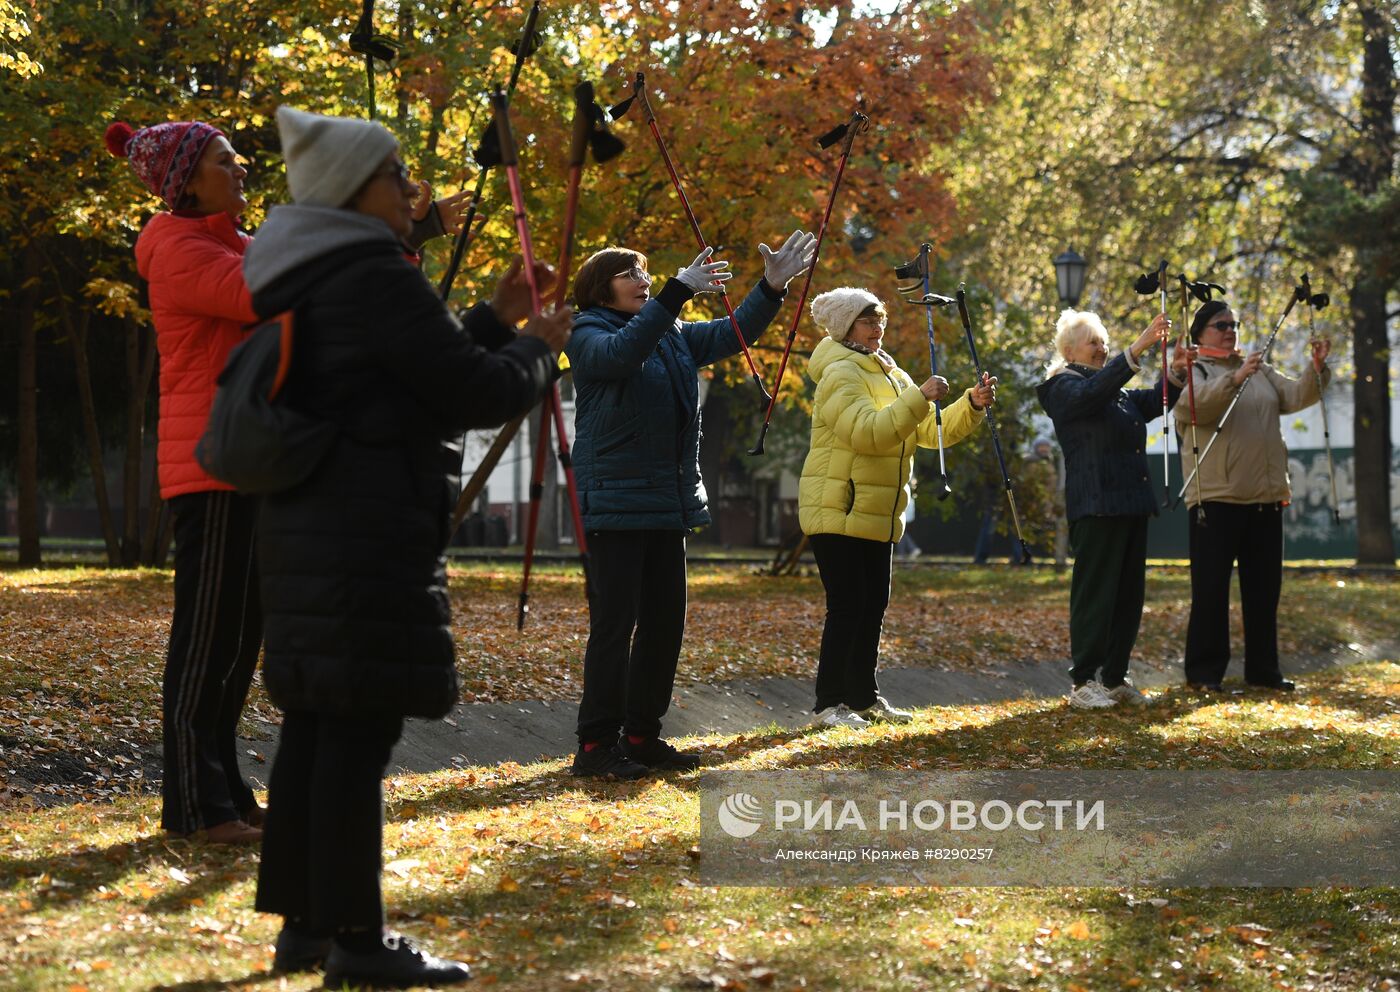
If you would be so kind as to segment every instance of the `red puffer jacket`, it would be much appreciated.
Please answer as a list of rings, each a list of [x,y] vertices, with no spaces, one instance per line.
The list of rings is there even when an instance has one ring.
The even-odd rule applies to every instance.
[[[205,473],[194,458],[194,447],[206,428],[218,378],[232,349],[246,337],[245,326],[257,319],[242,272],[243,255],[250,238],[238,230],[228,214],[201,216],[160,212],[147,223],[135,245],[139,274],[149,282],[149,296],[160,361],[160,394],[157,457],[162,498],[195,492],[232,489]]]

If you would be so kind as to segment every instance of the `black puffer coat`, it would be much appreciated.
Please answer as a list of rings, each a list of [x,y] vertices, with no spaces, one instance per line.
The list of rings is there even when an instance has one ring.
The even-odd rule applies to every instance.
[[[244,265],[256,310],[265,317],[294,308],[296,342],[284,402],[339,425],[339,436],[328,455],[303,485],[264,498],[258,531],[262,599],[265,616],[265,683],[274,702],[284,709],[351,713],[373,711],[432,717],[445,715],[458,697],[443,558],[461,453],[447,441],[467,428],[498,425],[536,404],[551,379],[553,359],[542,340],[515,336],[484,304],[469,313],[465,334],[382,222],[347,210],[290,206],[273,209]]]

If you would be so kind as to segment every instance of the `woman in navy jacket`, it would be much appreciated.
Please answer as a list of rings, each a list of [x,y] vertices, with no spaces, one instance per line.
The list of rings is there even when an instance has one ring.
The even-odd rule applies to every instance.
[[[1140,704],[1146,700],[1125,677],[1140,624],[1144,598],[1147,520],[1158,511],[1145,452],[1147,422],[1164,415],[1162,382],[1151,388],[1127,390],[1122,387],[1139,371],[1141,355],[1166,338],[1171,322],[1160,313],[1136,341],[1109,360],[1107,334],[1097,314],[1065,309],[1056,324],[1055,357],[1036,395],[1053,422],[1066,464],[1066,510],[1074,559],[1070,611],[1073,688],[1068,702],[1076,708],[1105,708],[1119,703]],[[1178,348],[1168,383],[1167,409],[1177,400],[1189,356]]]
[[[697,370],[741,350],[729,319],[681,322],[681,310],[695,293],[718,291],[729,277],[727,262],[712,261],[708,248],[652,298],[646,257],[627,248],[606,248],[581,265],[574,286],[576,314],[567,354],[576,390],[576,436],[573,459],[590,557],[590,632],[584,660],[584,685],[578,720],[579,748],[571,771],[577,776],[638,778],[653,770],[687,770],[700,766],[699,755],[678,751],[661,737],[661,719],[669,707],[684,628],[686,605],[685,534],[711,522],[699,468],[700,416]],[[761,244],[766,274],[739,305],[735,316],[747,343],[753,343],[777,315],[789,281],[810,264],[816,239],[798,230],[776,252]]]

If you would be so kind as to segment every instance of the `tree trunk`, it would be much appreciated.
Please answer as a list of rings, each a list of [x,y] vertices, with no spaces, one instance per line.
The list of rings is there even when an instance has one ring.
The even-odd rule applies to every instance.
[[[109,564],[116,566],[122,563],[121,552],[109,502],[102,447],[93,396],[87,348],[87,332],[92,310],[85,308],[80,324],[73,323],[70,306],[61,302],[61,311],[74,361],[76,381],[95,497]]]
[[[1391,483],[1392,447],[1388,374],[1390,351],[1388,344],[1386,314],[1386,295],[1366,269],[1363,254],[1362,273],[1353,285],[1350,301],[1354,333],[1354,359],[1356,370],[1354,389],[1354,466],[1357,503],[1358,563],[1392,565],[1395,558],[1390,499]]]
[[[126,436],[123,471],[124,521],[122,543],[122,563],[129,566],[135,565],[142,557],[140,504],[142,456],[147,400],[155,370],[155,346],[147,327],[128,317],[125,355],[128,389]],[[151,499],[156,500],[158,494],[153,490]]]
[[[39,534],[37,403],[37,313],[40,290],[40,254],[38,245],[31,240],[25,250],[24,272],[18,317],[19,346],[18,391],[17,513],[18,561],[21,566],[38,566],[42,561]]]
[[[1351,302],[1356,380],[1354,388],[1354,460],[1356,484],[1359,563],[1394,565],[1395,555],[1391,516],[1391,440],[1389,374],[1390,352],[1386,314],[1387,293],[1400,277],[1394,260],[1381,252],[1362,250],[1357,253],[1357,278],[1353,284]],[[1395,70],[1388,19],[1373,4],[1357,4],[1364,30],[1363,67],[1361,81],[1361,146],[1356,153],[1357,191],[1367,196],[1377,193],[1391,178],[1396,150],[1395,113]]]

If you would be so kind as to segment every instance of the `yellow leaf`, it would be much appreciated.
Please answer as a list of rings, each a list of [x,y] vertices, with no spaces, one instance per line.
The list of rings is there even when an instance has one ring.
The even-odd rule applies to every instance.
[[[970,969],[976,968],[977,963],[977,959],[974,952],[967,952],[963,957],[964,964]]]
[[[516,881],[507,876],[502,878],[497,886],[497,891],[504,893],[513,893],[519,891],[520,886]]]
[[[1081,940],[1091,939],[1093,936],[1087,924],[1082,920],[1077,920],[1068,926],[1064,931],[1066,935],[1074,939]]]

